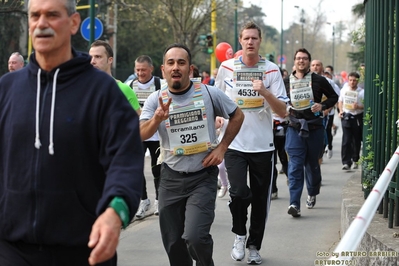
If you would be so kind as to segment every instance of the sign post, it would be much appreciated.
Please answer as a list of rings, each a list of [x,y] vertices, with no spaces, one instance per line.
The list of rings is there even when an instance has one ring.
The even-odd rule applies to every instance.
[[[279,64],[281,65],[286,63],[286,56],[284,55],[279,55],[277,59]]]
[[[90,41],[90,17],[87,17],[81,24],[80,30],[82,36],[85,40]],[[100,38],[102,36],[103,32],[103,25],[100,19],[96,18],[95,17],[94,23],[95,21],[94,30],[94,40],[96,40]]]

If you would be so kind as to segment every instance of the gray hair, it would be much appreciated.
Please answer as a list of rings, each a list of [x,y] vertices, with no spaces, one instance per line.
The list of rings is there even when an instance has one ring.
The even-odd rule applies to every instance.
[[[15,55],[16,57],[17,55],[18,60],[22,63],[24,63],[24,59],[22,55],[18,52],[13,52],[10,56],[10,57]]]
[[[66,0],[66,4],[65,6],[67,10],[67,14],[70,16],[75,13],[76,13],[76,0]]]
[[[68,16],[70,16],[75,13],[76,13],[76,0],[64,0],[65,2],[65,6]],[[28,1],[28,9],[30,9],[30,2],[32,1]]]
[[[142,55],[138,57],[137,57],[135,61],[135,63],[146,63],[151,67],[153,66],[153,62],[150,56],[146,55]]]

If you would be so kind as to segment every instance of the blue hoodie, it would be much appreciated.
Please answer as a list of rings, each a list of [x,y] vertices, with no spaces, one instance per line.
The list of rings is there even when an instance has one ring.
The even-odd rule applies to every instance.
[[[6,74],[0,78],[0,239],[37,244],[57,244],[66,246],[87,245],[92,226],[98,216],[104,211],[115,196],[122,196],[130,208],[130,219],[134,215],[139,203],[141,193],[144,158],[139,130],[139,119],[112,77],[92,67],[89,55],[72,50],[74,58],[47,72],[40,68],[33,53],[26,68]]]

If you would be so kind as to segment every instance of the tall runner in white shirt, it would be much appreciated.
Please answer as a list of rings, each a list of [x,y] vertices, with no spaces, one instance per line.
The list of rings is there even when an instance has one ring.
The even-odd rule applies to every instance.
[[[230,186],[229,190],[231,198],[229,205],[232,214],[233,226],[232,230],[236,235],[231,254],[232,260],[241,261],[245,256],[245,246],[249,251],[247,263],[252,264],[261,264],[262,260],[259,252],[262,242],[270,205],[271,188],[274,164],[273,155],[274,150],[272,110],[281,117],[285,117],[287,96],[282,77],[278,66],[266,60],[259,55],[259,48],[262,40],[260,28],[252,21],[243,26],[240,32],[239,41],[243,50],[243,55],[236,59],[229,59],[221,64],[216,80],[216,86],[224,91],[230,98],[234,100],[244,113],[245,117],[241,130],[230,145],[225,155],[225,164],[227,169]],[[252,206],[248,239],[246,226],[247,218],[248,205]],[[249,169],[250,188],[247,184],[247,173]]]

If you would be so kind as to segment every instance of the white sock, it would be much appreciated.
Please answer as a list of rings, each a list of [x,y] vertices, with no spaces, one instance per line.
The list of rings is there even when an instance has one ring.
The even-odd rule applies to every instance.
[[[246,236],[247,235],[236,235],[237,239],[244,240],[245,240]]]

